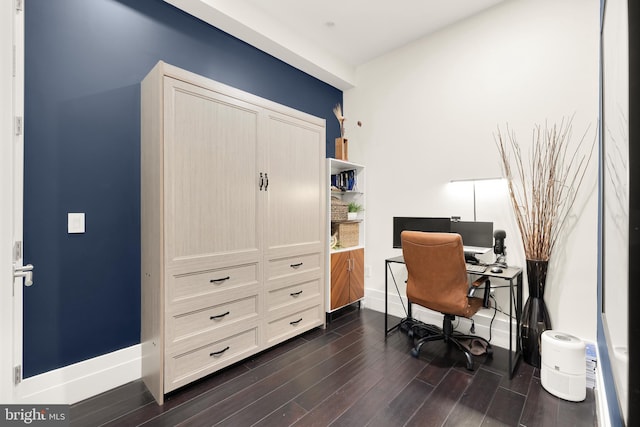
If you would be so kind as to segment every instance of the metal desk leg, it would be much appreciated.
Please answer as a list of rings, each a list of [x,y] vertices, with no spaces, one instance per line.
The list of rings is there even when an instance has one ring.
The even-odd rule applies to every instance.
[[[517,332],[516,349],[518,356],[521,356],[522,350],[521,345],[521,341],[519,335],[520,331],[522,311],[523,311],[522,304],[523,275],[521,271],[517,278],[517,289],[516,310],[517,328]]]
[[[388,334],[393,331],[400,327],[401,322],[397,323],[394,327],[389,328],[388,323],[388,277],[390,273],[394,283],[397,290],[397,283],[395,277],[391,268],[391,264],[397,262],[385,260],[385,339]],[[398,290],[399,299],[401,297]]]
[[[519,335],[522,310],[522,271],[516,278],[515,304],[516,318],[516,339],[515,354],[513,354],[513,347],[512,343],[513,337],[513,332],[512,327],[514,292],[513,279],[510,279],[510,306],[509,310],[510,316],[509,322],[510,324],[509,331],[510,335],[509,340],[509,378],[512,378],[515,372],[519,359],[521,356],[521,344]]]
[[[509,287],[510,291],[509,296],[509,359],[508,370],[510,380],[513,376],[513,350],[512,346],[513,336],[513,300],[514,296],[513,281],[511,278],[509,281],[510,286]]]
[[[388,333],[388,278],[388,274],[389,262],[385,260],[385,316],[384,323],[385,341]]]

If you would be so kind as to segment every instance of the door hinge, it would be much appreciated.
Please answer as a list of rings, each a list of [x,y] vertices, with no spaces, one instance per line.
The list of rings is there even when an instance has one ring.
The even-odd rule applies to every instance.
[[[21,365],[18,365],[14,367],[14,385],[16,385],[20,383],[22,379]]]
[[[23,117],[21,116],[16,116],[15,119],[15,135],[18,136],[22,135],[23,131]]]
[[[24,8],[23,1],[24,0],[15,0],[16,7],[16,11],[20,12],[23,11],[23,6]]]
[[[22,257],[22,242],[17,240],[14,244],[13,251],[13,261],[15,262],[19,261]]]

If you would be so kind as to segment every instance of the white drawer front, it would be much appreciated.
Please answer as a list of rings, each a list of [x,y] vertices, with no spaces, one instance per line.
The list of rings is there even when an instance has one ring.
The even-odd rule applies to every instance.
[[[251,354],[257,352],[259,336],[257,327],[253,328],[205,345],[182,354],[174,355],[167,355],[165,359],[165,392],[174,389],[246,357]]]
[[[320,266],[320,253],[313,253],[297,256],[275,259],[269,261],[267,267],[267,276],[268,280],[272,280],[316,270],[319,270]]]
[[[167,318],[167,344],[170,349],[175,344],[181,341],[203,333],[219,330],[239,322],[244,322],[258,316],[258,295],[252,295],[241,299],[228,302],[181,314],[174,315]]]
[[[288,315],[271,321],[267,325],[267,340],[270,345],[296,335],[323,323],[323,319],[324,313],[320,305],[314,305]]]
[[[291,305],[295,305],[300,302],[308,300],[311,298],[318,298],[318,303],[319,301],[321,284],[319,279],[315,279],[309,281],[267,291],[267,310],[270,311]]]
[[[258,284],[258,264],[249,264],[239,266],[197,272],[183,275],[169,276],[169,282],[167,288],[167,302],[169,305],[190,299],[198,299],[205,296],[227,291],[246,285]]]

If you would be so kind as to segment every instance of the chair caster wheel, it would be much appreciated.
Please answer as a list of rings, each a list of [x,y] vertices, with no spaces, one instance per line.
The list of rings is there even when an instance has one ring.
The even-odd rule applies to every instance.
[[[411,354],[414,358],[418,358],[419,356],[419,350],[415,349],[417,348],[412,348],[410,354],[411,352]]]

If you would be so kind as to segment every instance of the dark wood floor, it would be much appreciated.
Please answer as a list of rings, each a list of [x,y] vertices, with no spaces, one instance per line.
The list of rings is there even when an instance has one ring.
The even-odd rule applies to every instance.
[[[365,309],[349,310],[333,320],[325,330],[317,329],[170,394],[162,407],[157,405],[141,381],[136,381],[71,406],[71,426],[235,426],[423,426],[597,426],[594,393],[590,389],[584,402],[572,403],[554,397],[542,388],[538,370],[520,362],[516,376],[510,380],[507,374],[507,352],[496,346],[492,360],[484,356],[477,358],[475,371],[466,371],[461,355],[441,343],[430,343],[424,347],[420,359],[409,356],[410,345],[405,334],[397,332],[384,339],[383,314]]]

